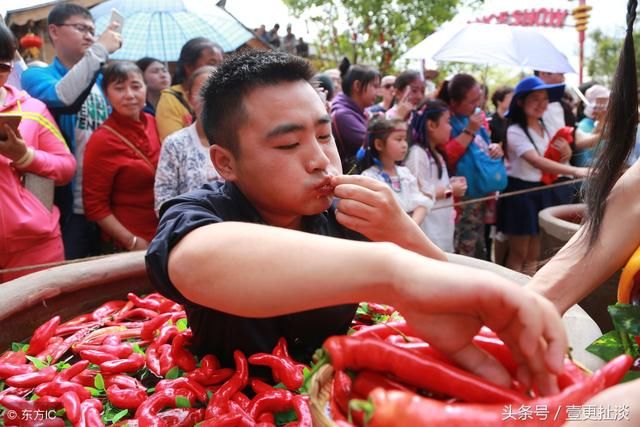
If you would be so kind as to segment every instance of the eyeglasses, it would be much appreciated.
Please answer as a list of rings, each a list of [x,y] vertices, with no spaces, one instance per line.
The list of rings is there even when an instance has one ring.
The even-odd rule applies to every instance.
[[[7,73],[11,71],[13,67],[12,63],[8,63],[0,62],[0,73]]]
[[[77,31],[83,34],[88,34],[92,36],[92,37],[95,36],[95,28],[91,26],[86,25],[77,23],[70,23],[68,24],[60,24],[57,26],[68,26],[72,27]]]

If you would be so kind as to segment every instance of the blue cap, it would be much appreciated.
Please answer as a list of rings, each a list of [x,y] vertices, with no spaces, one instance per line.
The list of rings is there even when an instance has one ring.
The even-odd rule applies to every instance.
[[[545,84],[538,76],[530,76],[521,80],[516,86],[513,93],[513,97],[510,104],[509,109],[505,115],[507,118],[511,111],[516,108],[520,108],[517,103],[517,102],[529,93],[540,90],[546,90],[549,98],[549,102],[559,102],[564,94],[565,86],[564,84]]]

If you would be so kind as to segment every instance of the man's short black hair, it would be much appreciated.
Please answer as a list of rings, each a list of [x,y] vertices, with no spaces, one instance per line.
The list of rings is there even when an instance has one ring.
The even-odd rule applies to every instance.
[[[243,106],[243,99],[256,88],[276,85],[283,82],[310,81],[313,75],[313,71],[309,63],[304,59],[283,52],[248,50],[227,57],[211,76],[202,91],[202,96],[204,103],[202,114],[200,119],[210,144],[217,144],[228,149],[235,155],[239,155],[239,148],[237,130],[250,120]],[[269,105],[263,105],[264,109],[273,108]]]
[[[48,24],[61,25],[65,23],[70,17],[75,16],[80,16],[87,19],[93,21],[93,18],[89,10],[79,5],[71,3],[60,3],[53,8],[50,12],[48,16]]]

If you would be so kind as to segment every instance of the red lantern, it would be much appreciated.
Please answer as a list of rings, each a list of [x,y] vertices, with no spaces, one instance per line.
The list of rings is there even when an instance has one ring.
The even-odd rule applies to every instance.
[[[43,44],[42,38],[32,33],[28,33],[19,40],[20,46],[24,49],[37,48],[41,48]]]

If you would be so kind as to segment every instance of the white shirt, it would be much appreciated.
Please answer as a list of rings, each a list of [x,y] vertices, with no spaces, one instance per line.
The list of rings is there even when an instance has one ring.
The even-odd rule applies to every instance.
[[[413,212],[418,206],[423,206],[430,210],[433,205],[433,201],[427,197],[419,190],[416,178],[412,174],[408,168],[401,166],[396,166],[396,171],[400,186],[400,191],[392,190],[401,207],[407,213]],[[370,177],[387,184],[382,174],[382,170],[375,165],[362,172],[362,175]]]
[[[544,135],[541,136],[530,128],[528,130],[533,142],[527,136],[524,131],[519,125],[513,124],[507,129],[507,147],[508,175],[525,181],[534,182],[541,182],[542,171],[532,165],[522,157],[526,152],[535,151],[542,156],[545,152],[549,144],[550,138],[550,132],[544,131]]]
[[[446,165],[441,157],[439,160],[442,167],[442,176],[438,178],[438,171],[436,160],[425,150],[421,146],[413,145],[410,149],[405,165],[417,179],[419,189],[425,194],[428,194],[435,198],[436,187],[441,186],[447,187],[449,184],[449,178]],[[455,209],[451,206],[444,208],[441,207],[453,204],[453,198],[436,200],[433,208],[420,226],[429,239],[441,249],[446,252],[454,252],[455,213]]]
[[[550,102],[548,106],[543,115],[543,122],[551,137],[552,137],[556,134],[558,130],[565,126],[564,110],[560,102]]]

